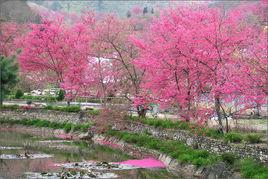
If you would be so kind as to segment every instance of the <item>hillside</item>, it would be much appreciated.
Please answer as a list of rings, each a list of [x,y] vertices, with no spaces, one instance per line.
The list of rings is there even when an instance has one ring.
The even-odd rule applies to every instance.
[[[21,23],[26,22],[39,22],[41,17],[28,6],[26,1],[20,0],[11,1],[9,0],[0,0],[0,21],[13,21]]]

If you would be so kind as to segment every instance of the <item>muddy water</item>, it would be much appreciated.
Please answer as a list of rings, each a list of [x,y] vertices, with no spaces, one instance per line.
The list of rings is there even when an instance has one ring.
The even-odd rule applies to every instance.
[[[94,145],[91,143],[67,141],[58,141],[61,139],[39,137],[14,131],[0,131],[0,156],[14,156],[18,159],[0,159],[0,179],[5,178],[3,179],[27,178],[26,172],[35,172],[39,173],[46,172],[59,172],[68,170],[70,169],[64,169],[55,165],[57,163],[67,163],[87,161],[92,161],[119,162],[133,159],[119,151],[102,146]],[[138,168],[140,169],[120,170],[109,170],[110,173],[114,173],[120,178],[136,179],[159,178],[176,178],[167,172],[164,168],[160,169],[158,168],[144,169]],[[46,158],[36,158],[36,159],[24,157],[32,154],[47,154],[53,156]]]

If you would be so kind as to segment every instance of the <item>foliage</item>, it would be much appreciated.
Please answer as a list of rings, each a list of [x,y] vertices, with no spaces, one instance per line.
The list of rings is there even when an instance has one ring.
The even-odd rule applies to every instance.
[[[87,113],[93,116],[98,116],[100,114],[100,110],[96,109],[87,109],[87,111],[86,109]]]
[[[237,143],[241,142],[243,140],[243,136],[242,135],[238,133],[231,132],[226,134],[225,133],[224,139],[227,141]]]
[[[237,158],[237,156],[235,154],[231,153],[224,153],[221,155],[221,159],[228,164],[233,165],[235,161]]]
[[[245,159],[241,161],[240,165],[241,169],[241,173],[244,178],[253,179],[267,179],[268,177],[268,167],[260,164],[254,160],[252,159]]]
[[[261,137],[263,137],[259,134],[250,134],[246,135],[246,136],[245,140],[250,143],[254,144],[255,143],[260,143],[261,141]]]
[[[145,124],[155,127],[157,127],[165,129],[175,129],[192,131],[198,135],[203,135],[209,137],[216,138],[214,139],[219,139],[223,138],[224,134],[220,133],[215,129],[203,127],[204,126],[200,127],[197,125],[196,124],[183,121],[180,121],[176,120],[176,121],[168,119],[149,118],[141,118],[134,116],[126,116],[127,119],[144,123]]]
[[[65,94],[64,90],[60,89],[62,90],[59,90],[59,91],[56,98],[58,102],[59,101],[62,101],[64,98]]]
[[[18,99],[19,99],[25,94],[21,91],[23,90],[18,89],[17,91],[16,89],[15,98]]]
[[[231,8],[227,11],[219,7],[211,7],[207,4],[203,4],[192,6],[182,5],[174,8],[170,8],[163,11],[160,16],[153,21],[149,29],[141,36],[132,37],[130,40],[139,48],[140,55],[135,61],[136,66],[145,71],[144,78],[142,84],[143,90],[157,98],[160,104],[165,107],[178,106],[180,117],[186,120],[193,120],[203,123],[209,118],[215,114],[217,115],[220,127],[224,127],[221,117],[221,113],[227,118],[227,111],[224,109],[223,104],[229,104],[236,100],[235,106],[239,106],[240,112],[257,104],[265,104],[265,99],[267,95],[267,87],[264,76],[268,72],[262,67],[267,65],[267,56],[264,49],[267,47],[267,37],[267,32],[263,32],[265,22],[253,23],[247,20],[252,14],[261,19],[265,8],[267,8],[267,4],[263,4],[258,2],[246,5],[242,4],[237,7]],[[253,36],[248,35],[257,33]]]
[[[1,107],[0,105],[0,109],[8,109],[15,110],[20,109],[20,106],[18,105],[2,105]]]
[[[219,160],[218,156],[209,154],[207,151],[201,150],[195,150],[178,141],[166,140],[161,140],[143,133],[142,134],[123,132],[113,130],[109,130],[106,134],[111,135],[117,137],[125,141],[126,142],[135,144],[139,146],[144,147],[151,149],[158,150],[162,152],[175,158],[181,162],[186,163],[191,163],[197,166],[203,166],[210,165],[214,163]]]
[[[0,55],[0,106],[1,106],[5,96],[6,95],[10,92],[10,90],[17,82],[17,75],[18,67],[16,63],[15,62],[15,57],[11,57],[11,58]]]
[[[80,110],[80,106],[47,106],[43,109],[52,110],[60,111],[69,112],[79,112]]]
[[[56,98],[52,96],[35,96],[29,95],[25,95],[20,98],[23,99],[35,101],[40,101],[55,102],[56,100]]]
[[[70,132],[72,129],[75,133],[75,131],[85,132],[94,124],[90,123],[78,124],[68,123],[52,122],[47,120],[37,119],[27,119],[15,120],[2,118],[0,121],[0,124],[6,124],[4,123],[13,124],[19,124],[29,126],[42,127],[46,127],[54,129],[63,129],[66,133]]]

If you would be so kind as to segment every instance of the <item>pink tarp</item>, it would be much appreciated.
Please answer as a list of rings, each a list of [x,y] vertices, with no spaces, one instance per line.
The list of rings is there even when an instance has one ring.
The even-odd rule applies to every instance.
[[[153,158],[147,158],[145,159],[129,160],[120,162],[116,162],[116,164],[126,164],[142,168],[164,168],[166,167],[164,163],[159,160],[157,160]]]

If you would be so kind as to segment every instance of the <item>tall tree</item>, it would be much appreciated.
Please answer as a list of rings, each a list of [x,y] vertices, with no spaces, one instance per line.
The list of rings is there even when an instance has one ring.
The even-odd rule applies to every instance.
[[[223,130],[222,114],[228,123],[226,114],[222,104],[230,102],[233,99],[240,98],[240,107],[243,105],[247,107],[264,97],[264,93],[256,93],[256,88],[253,90],[247,90],[250,86],[250,82],[245,70],[248,72],[249,67],[238,54],[242,54],[242,51],[249,48],[249,44],[255,43],[252,34],[256,33],[256,29],[245,22],[245,18],[242,13],[236,9],[226,12],[219,8],[210,8],[206,5],[201,5],[192,7],[186,6],[167,10],[162,13],[159,19],[155,19],[150,29],[143,38],[143,40],[135,40],[135,44],[141,49],[141,55],[136,61],[137,66],[146,70],[144,81],[144,88],[158,98],[161,103],[170,106],[175,104],[180,109],[180,116],[187,120],[197,120],[202,123],[211,115],[212,109],[204,109],[201,102],[214,103],[214,111],[217,115],[220,129]]]
[[[2,106],[5,95],[7,95],[11,88],[14,87],[18,80],[17,79],[17,75],[18,67],[15,61],[15,57],[5,57],[1,55],[0,58],[0,106]]]

